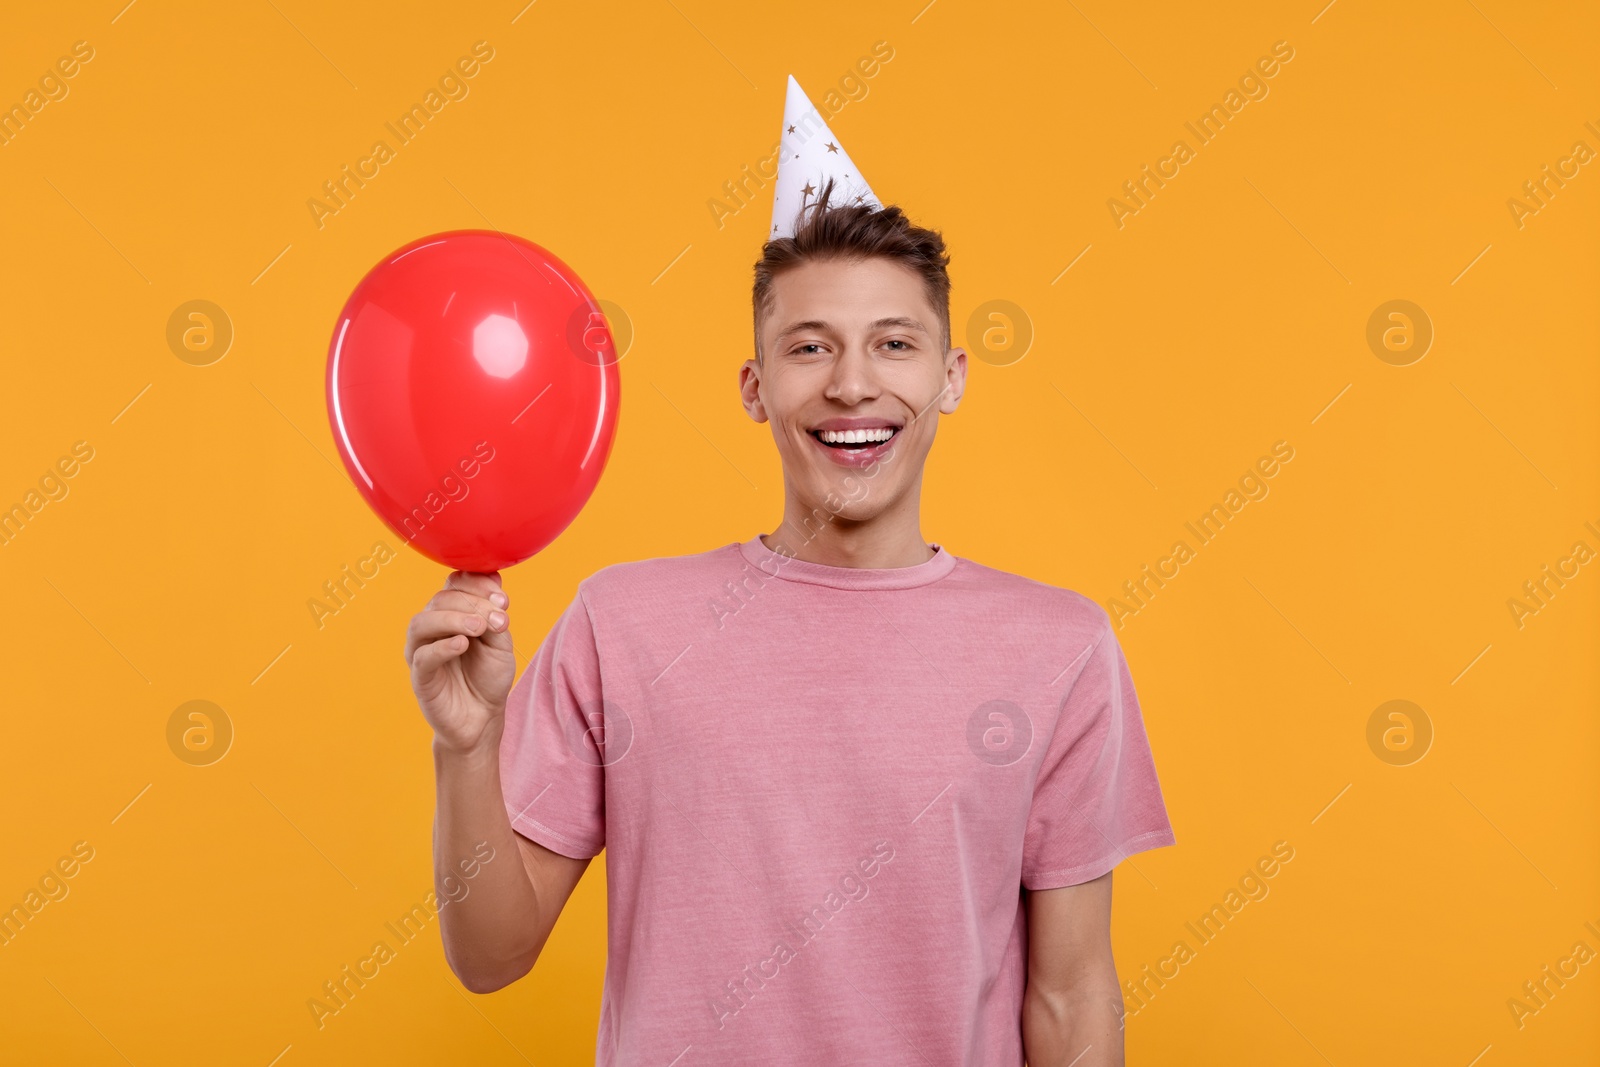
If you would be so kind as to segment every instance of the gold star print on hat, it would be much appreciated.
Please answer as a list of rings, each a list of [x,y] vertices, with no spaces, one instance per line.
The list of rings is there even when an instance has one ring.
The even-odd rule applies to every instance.
[[[863,204],[878,208],[883,207],[792,74],[788,80],[778,171],[775,186],[772,225],[767,238],[793,237],[798,213],[806,206],[815,202],[827,178],[835,178],[835,187],[829,204],[841,206]]]

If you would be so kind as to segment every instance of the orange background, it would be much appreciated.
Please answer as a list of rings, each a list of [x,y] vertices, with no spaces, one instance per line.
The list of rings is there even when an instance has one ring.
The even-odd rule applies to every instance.
[[[533,975],[489,997],[464,993],[443,962],[435,920],[319,1030],[306,1003],[431,891],[432,760],[400,654],[405,626],[445,573],[391,538],[339,468],[322,400],[326,342],[345,296],[384,253],[432,231],[498,227],[550,247],[631,320],[619,437],[598,493],[554,546],[506,576],[523,663],[583,577],[613,561],[700,551],[775,528],[782,503],[776,450],[736,403],[736,367],[750,352],[750,271],[769,221],[770,185],[719,229],[708,201],[772,148],[790,72],[817,102],[881,39],[894,53],[830,123],[878,192],[950,240],[957,343],[1032,326],[1032,346],[973,359],[968,394],[929,459],[923,532],[955,553],[1110,601],[1281,439],[1295,457],[1118,632],[1131,663],[1179,843],[1119,867],[1113,937],[1124,979],[1188,942],[1196,954],[1127,1021],[1130,1063],[1543,1065],[1589,1061],[1600,1051],[1600,962],[1589,962],[1519,1028],[1506,1002],[1582,942],[1600,952],[1596,676],[1600,568],[1591,562],[1519,627],[1506,603],[1581,541],[1600,551],[1596,424],[1598,172],[1591,162],[1520,226],[1506,202],[1600,127],[1593,9],[1508,2],[1158,5],[832,4],[776,8],[706,1],[465,5],[111,3],[13,11],[0,42],[0,104],[19,101],[81,39],[95,54],[0,152],[8,236],[0,277],[5,361],[0,507],[17,503],[81,440],[94,455],[0,552],[8,624],[0,904],[19,902],[81,840],[93,856],[0,952],[4,1063],[591,1063],[604,961],[604,863],[586,874]],[[316,225],[306,203],[481,39],[495,58],[337,214]],[[1294,51],[1252,102],[1119,229],[1107,205],[1280,40]],[[1423,359],[1397,367],[1367,345],[1368,317],[1395,298],[1421,307],[1435,334]],[[193,767],[169,748],[167,722],[190,699],[220,706],[235,734],[221,761]],[[168,347],[168,317],[196,298],[216,303],[235,331],[224,357],[197,367]],[[1281,840],[1295,855],[1208,946],[1185,930]],[[1434,734],[1423,759],[1388,751],[1367,741],[1373,711],[1397,698],[1417,705]],[[381,540],[400,551],[320,630],[306,603]],[[995,299],[1015,306],[1006,319],[970,319]]]

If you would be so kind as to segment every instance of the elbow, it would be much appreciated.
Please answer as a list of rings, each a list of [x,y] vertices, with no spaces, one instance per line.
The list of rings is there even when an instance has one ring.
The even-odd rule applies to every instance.
[[[1026,1022],[1054,1030],[1065,1029],[1070,1015],[1070,999],[1058,991],[1042,988],[1037,982],[1029,982],[1025,990],[1022,1013]]]
[[[457,913],[457,909],[449,909],[450,915],[441,914],[440,932],[443,950],[447,965],[466,989],[477,994],[492,993],[512,984],[529,973],[542,953],[545,937],[539,937],[530,924],[512,925],[501,923],[472,925],[463,921],[467,916]]]
[[[495,992],[512,984],[531,971],[534,960],[529,960],[525,963],[509,961],[497,964],[490,961],[470,961],[460,959],[447,948],[445,954],[448,965],[464,988],[473,993],[482,995]]]
[[[1123,1030],[1126,1007],[1121,989],[1113,982],[1088,981],[1069,986],[1043,986],[1036,982],[1030,982],[1025,990],[1022,1013],[1026,1030],[1054,1033],[1071,1033],[1083,1029],[1089,1032],[1100,1032],[1107,1028],[1117,1031]]]
[[[512,984],[526,974],[526,970],[518,972],[504,971],[496,973],[484,970],[463,969],[452,965],[452,970],[464,988],[475,994],[486,994],[495,992]]]
[[[457,976],[463,987],[472,993],[481,995],[495,992],[512,983],[505,981],[457,972]]]

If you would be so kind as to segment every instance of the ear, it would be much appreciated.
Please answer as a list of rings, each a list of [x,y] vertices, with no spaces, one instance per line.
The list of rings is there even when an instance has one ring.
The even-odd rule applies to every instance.
[[[951,349],[946,358],[946,390],[940,402],[940,411],[944,414],[952,414],[956,411],[964,392],[967,370],[967,354],[964,348]]]
[[[769,421],[760,393],[760,382],[761,367],[755,359],[749,359],[742,364],[739,371],[739,388],[742,405],[754,422],[761,423]]]

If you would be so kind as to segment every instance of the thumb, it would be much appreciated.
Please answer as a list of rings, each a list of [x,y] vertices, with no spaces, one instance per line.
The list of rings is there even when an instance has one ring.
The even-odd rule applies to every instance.
[[[506,612],[500,609],[494,609],[489,614],[484,632],[477,636],[477,640],[489,648],[509,653],[513,650],[509,616]],[[495,624],[499,619],[499,626]]]

